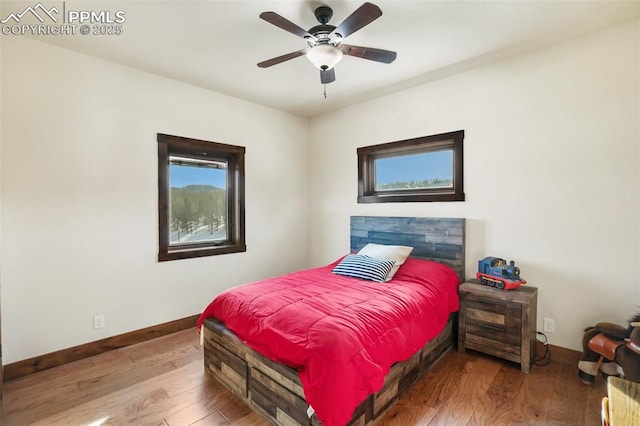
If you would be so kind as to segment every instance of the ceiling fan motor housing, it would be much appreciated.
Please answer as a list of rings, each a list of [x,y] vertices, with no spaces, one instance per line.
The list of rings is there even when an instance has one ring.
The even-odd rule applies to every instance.
[[[342,37],[337,34],[332,34],[336,27],[328,24],[333,15],[333,12],[331,8],[327,6],[321,6],[315,9],[315,14],[316,18],[320,24],[310,28],[308,32],[316,38],[310,45],[312,47],[317,44],[323,44],[330,43],[335,46],[340,43]]]
[[[316,8],[314,13],[317,20],[322,24],[327,24],[333,16],[333,12],[331,8],[327,6],[321,6],[317,8]]]

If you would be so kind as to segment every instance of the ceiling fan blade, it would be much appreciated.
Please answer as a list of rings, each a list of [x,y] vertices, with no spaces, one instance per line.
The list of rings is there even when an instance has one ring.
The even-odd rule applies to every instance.
[[[342,43],[339,47],[342,52],[346,55],[357,57],[374,61],[385,63],[390,63],[394,61],[397,56],[396,52],[381,49],[366,47],[343,44]]]
[[[282,29],[302,38],[307,38],[309,37],[315,40],[316,38],[302,28],[287,19],[276,13],[271,11],[267,11],[269,12],[264,12],[259,15],[260,18]]]
[[[308,49],[304,49],[297,51],[293,52],[266,60],[257,64],[261,68],[266,68],[283,62],[292,59],[305,55]]]
[[[339,34],[343,39],[367,25],[382,15],[381,9],[377,6],[371,3],[365,2],[342,22],[342,23],[335,28],[332,34]]]
[[[335,73],[334,68],[330,68],[332,69],[324,70],[320,70],[321,82],[323,84],[327,84],[335,81]]]

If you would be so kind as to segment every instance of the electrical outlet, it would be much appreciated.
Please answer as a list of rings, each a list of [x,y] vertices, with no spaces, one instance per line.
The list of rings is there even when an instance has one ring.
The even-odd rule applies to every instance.
[[[105,319],[104,315],[95,315],[93,319],[93,326],[94,330],[96,330],[101,329],[105,327]]]
[[[546,332],[551,333],[555,333],[555,320],[550,318],[544,318],[543,323],[543,330]]]

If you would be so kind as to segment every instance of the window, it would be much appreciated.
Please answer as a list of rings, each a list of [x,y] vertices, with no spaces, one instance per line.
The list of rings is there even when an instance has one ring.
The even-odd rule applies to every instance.
[[[358,148],[358,203],[399,202],[454,201],[464,201],[463,178],[463,148],[464,130],[377,145]]]
[[[163,261],[246,251],[244,221],[244,147],[162,134],[158,134],[159,212],[159,251],[158,260]]]

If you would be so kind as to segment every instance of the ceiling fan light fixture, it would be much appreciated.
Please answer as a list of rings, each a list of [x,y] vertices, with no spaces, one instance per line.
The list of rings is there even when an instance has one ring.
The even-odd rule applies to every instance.
[[[328,70],[333,68],[343,57],[343,52],[337,47],[326,44],[320,44],[313,47],[307,51],[306,55],[310,62],[312,62],[314,66],[321,70]]]

